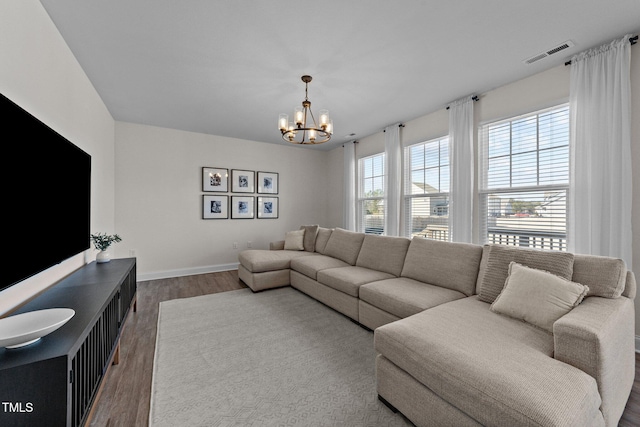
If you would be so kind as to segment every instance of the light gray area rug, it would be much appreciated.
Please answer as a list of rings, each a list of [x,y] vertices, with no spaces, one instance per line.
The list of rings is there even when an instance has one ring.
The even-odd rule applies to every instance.
[[[149,425],[154,427],[171,426],[406,426],[412,425],[399,414],[395,414],[377,399],[375,375],[375,354],[372,334],[331,309],[292,288],[287,287],[254,294],[246,289],[191,298],[167,301],[160,304],[153,376]]]

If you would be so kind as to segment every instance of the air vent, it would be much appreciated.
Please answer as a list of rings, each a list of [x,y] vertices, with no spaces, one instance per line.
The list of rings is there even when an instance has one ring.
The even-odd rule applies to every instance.
[[[537,61],[542,59],[548,56],[549,55],[545,53],[541,53],[541,54],[535,56],[524,61],[526,64],[530,64]]]
[[[544,52],[540,53],[529,58],[523,61],[524,63],[528,65],[543,59],[549,56],[574,46],[573,42],[569,40]]]

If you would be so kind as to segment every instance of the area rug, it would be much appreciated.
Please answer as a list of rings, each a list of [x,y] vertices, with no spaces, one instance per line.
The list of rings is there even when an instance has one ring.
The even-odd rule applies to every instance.
[[[172,426],[407,426],[411,425],[402,415],[393,413],[377,399],[375,375],[375,352],[373,346],[373,335],[340,314],[292,288],[288,287],[253,294],[247,289],[190,298],[167,301],[160,304],[152,386],[149,426]]]

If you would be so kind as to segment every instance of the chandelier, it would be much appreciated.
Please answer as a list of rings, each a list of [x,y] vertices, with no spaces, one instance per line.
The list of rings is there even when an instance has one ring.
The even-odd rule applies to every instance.
[[[319,121],[317,122],[311,110],[311,103],[308,99],[308,84],[312,79],[310,75],[305,75],[300,78],[305,84],[305,97],[301,107],[296,107],[294,112],[293,121],[290,123],[288,115],[283,113],[279,115],[278,125],[282,135],[283,140],[296,144],[319,144],[329,141],[333,132],[333,125],[332,121],[329,117],[329,110],[319,110]]]

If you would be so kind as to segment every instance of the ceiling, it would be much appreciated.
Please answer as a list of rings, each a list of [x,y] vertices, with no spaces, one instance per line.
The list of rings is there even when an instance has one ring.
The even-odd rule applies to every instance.
[[[636,0],[439,0],[296,0],[120,0],[98,1],[76,0],[40,0],[98,92],[115,120],[285,145],[276,126],[279,113],[289,113],[305,99],[301,75],[310,74],[309,96],[315,116],[322,107],[330,110],[336,132],[330,142],[313,147],[325,150],[380,131],[389,124],[407,121],[445,107],[449,102],[468,95],[479,94],[566,62],[573,54],[640,30],[640,1]],[[575,46],[528,65],[522,61],[570,40]]]

